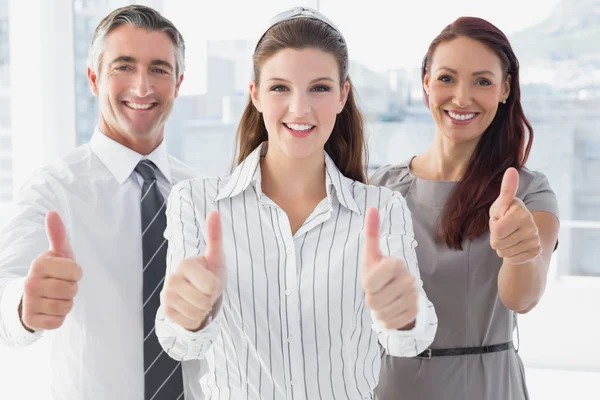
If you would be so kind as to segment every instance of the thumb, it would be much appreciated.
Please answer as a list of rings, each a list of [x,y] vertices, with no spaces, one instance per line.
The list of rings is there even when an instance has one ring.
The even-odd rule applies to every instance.
[[[214,271],[218,268],[222,267],[224,255],[223,257],[222,231],[219,211],[213,211],[207,216],[206,225],[206,247],[205,256],[207,259],[210,269]]]
[[[66,229],[62,220],[58,213],[52,211],[47,214],[45,219],[46,231],[49,244],[49,250],[60,257],[74,259],[73,252],[67,237]]]
[[[490,217],[498,219],[505,215],[516,195],[519,184],[519,176],[517,170],[511,167],[507,169],[503,177],[503,178],[499,195],[493,206]]]
[[[363,255],[363,263],[367,268],[380,260],[382,256],[379,245],[380,235],[380,220],[379,211],[375,208],[369,208],[367,211],[364,225],[365,239]]]

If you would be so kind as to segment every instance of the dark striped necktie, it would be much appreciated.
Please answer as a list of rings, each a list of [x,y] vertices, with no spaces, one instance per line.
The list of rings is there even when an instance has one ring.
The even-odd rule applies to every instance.
[[[174,360],[162,350],[154,331],[156,314],[160,303],[160,295],[165,277],[166,265],[167,244],[163,235],[166,227],[165,202],[158,185],[155,171],[156,165],[148,160],[141,160],[134,170],[144,179],[141,200],[142,241],[143,251],[143,302],[144,338],[145,400],[174,400],[183,399],[183,388],[181,363]]]

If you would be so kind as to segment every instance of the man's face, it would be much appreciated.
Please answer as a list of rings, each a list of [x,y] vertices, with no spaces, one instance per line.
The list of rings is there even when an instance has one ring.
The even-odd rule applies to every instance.
[[[177,96],[184,75],[176,77],[176,48],[168,35],[164,32],[148,30],[125,25],[117,28],[107,35],[99,71],[88,70],[88,77],[94,94],[100,98],[100,129],[108,137],[141,154],[149,154],[162,142],[164,135],[164,126],[172,109],[174,100]]]

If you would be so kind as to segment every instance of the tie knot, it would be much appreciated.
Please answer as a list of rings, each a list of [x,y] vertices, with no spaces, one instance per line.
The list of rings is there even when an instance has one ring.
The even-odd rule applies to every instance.
[[[142,176],[144,180],[156,180],[156,171],[155,173],[156,168],[155,164],[151,161],[146,159],[142,159],[138,164],[135,169],[136,172]]]

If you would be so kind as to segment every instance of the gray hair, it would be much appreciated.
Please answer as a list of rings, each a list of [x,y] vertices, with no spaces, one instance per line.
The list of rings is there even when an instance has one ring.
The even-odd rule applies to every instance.
[[[159,31],[164,32],[169,36],[176,48],[176,63],[175,67],[176,73],[176,79],[178,79],[185,69],[185,44],[182,36],[173,23],[164,17],[157,11],[149,7],[138,5],[132,5],[119,8],[112,12],[102,20],[95,30],[89,49],[87,61],[87,66],[95,72],[99,72],[103,54],[106,36],[110,34],[114,29],[124,25],[146,29],[150,31]]]

